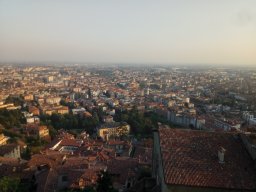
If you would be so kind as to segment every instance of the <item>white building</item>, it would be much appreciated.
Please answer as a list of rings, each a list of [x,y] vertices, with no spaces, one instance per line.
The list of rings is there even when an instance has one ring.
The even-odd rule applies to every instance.
[[[243,112],[243,118],[246,122],[247,123],[250,125],[256,125],[256,117],[253,117],[255,116],[251,114],[247,111],[245,112]]]

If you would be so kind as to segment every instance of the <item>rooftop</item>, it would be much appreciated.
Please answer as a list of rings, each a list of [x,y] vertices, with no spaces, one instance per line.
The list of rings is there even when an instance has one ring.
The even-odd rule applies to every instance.
[[[8,144],[6,145],[0,146],[0,156],[3,156],[11,152],[15,149],[16,149],[18,145],[16,144]]]
[[[163,166],[166,184],[191,186],[202,187],[207,187],[235,189],[256,189],[256,173],[254,169],[254,162],[246,151],[239,137],[233,134],[187,130],[164,128],[159,128],[160,144],[163,162]],[[224,147],[226,150],[224,159],[225,163],[219,163],[218,156],[218,151],[220,147]]]

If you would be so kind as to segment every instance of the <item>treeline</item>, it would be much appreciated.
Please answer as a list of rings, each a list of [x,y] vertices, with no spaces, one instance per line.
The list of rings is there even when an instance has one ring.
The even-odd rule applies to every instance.
[[[68,114],[60,115],[62,114],[52,114],[51,116],[49,115],[40,115],[41,123],[46,125],[48,126],[52,126],[55,130],[64,129],[69,130],[78,129],[85,130],[90,134],[92,134],[94,132],[94,128],[99,125],[99,118],[97,114],[98,113],[93,113],[92,117],[86,117],[78,115]]]
[[[127,111],[122,111],[118,110],[116,111],[116,115],[114,119],[116,121],[124,121],[128,123],[131,127],[131,134],[145,136],[150,136],[152,133],[152,129],[157,127],[157,123],[159,122],[168,124],[165,119],[155,112],[141,112],[137,109],[135,107],[131,109],[133,110]]]
[[[30,181],[22,181],[20,178],[16,177],[9,177],[5,176],[0,178],[0,191],[3,192],[25,192],[36,191],[36,186],[35,179],[33,179]]]
[[[7,97],[5,101],[6,104],[11,103],[12,103],[16,106],[23,106],[23,105],[25,102],[23,97],[19,95],[20,96],[18,96],[11,95]]]
[[[22,124],[26,123],[26,121],[23,115],[20,110],[11,110],[1,109],[0,112],[0,124],[2,124],[5,128],[18,127]]]

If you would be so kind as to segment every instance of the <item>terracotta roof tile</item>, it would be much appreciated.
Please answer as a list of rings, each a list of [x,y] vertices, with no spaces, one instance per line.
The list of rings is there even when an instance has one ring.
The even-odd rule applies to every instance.
[[[165,128],[159,128],[160,144],[163,161],[163,165],[166,183],[171,184],[205,187],[227,188],[234,189],[256,189],[256,173],[254,169],[253,161],[247,153],[240,139],[232,134],[228,133],[220,133],[185,130]],[[218,150],[221,146],[226,149],[225,156],[225,163],[219,163],[218,156]]]
[[[111,174],[118,175],[117,183],[118,182],[124,184],[125,184],[126,179],[131,175],[134,175],[136,171],[135,170],[135,169],[138,165],[138,161],[135,159],[127,157],[119,157],[117,158],[112,160],[108,162],[107,166],[110,173]]]

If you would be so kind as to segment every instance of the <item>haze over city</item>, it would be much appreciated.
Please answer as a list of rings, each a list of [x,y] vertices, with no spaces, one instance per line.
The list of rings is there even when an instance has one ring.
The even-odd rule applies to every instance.
[[[0,0],[0,192],[191,192],[232,192],[237,191],[256,192],[256,0],[102,0]]]
[[[64,62],[101,63],[109,63],[176,64],[227,65],[256,66],[256,0],[216,0],[212,1],[198,0],[155,1],[147,0],[136,1],[138,0],[120,1],[116,0],[100,1],[93,1],[79,0],[75,1],[59,0],[52,1],[50,0],[38,1],[0,0],[0,63],[16,62],[20,63],[33,62],[53,62],[60,63]]]

